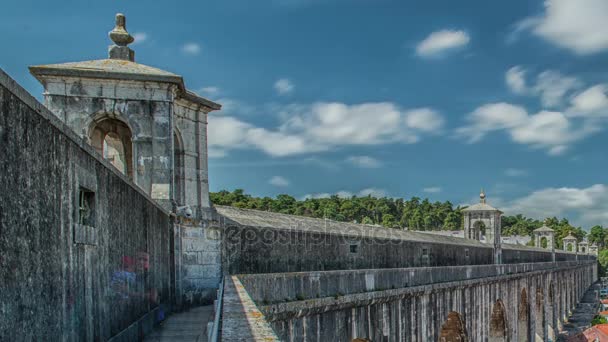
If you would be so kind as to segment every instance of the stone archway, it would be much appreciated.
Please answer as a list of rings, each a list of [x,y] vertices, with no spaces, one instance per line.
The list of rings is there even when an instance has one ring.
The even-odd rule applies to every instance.
[[[493,306],[491,315],[490,322],[489,342],[508,342],[508,332],[505,311],[503,302],[500,299],[495,302]]]
[[[520,296],[519,304],[518,309],[518,327],[517,332],[518,341],[529,341],[529,312],[528,297],[525,288],[522,288]]]
[[[464,323],[459,313],[452,311],[447,314],[448,315],[447,319],[442,326],[440,331],[439,342],[468,342]]]

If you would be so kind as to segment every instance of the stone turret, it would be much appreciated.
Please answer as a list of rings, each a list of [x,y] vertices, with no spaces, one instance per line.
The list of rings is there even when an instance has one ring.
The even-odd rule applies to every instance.
[[[563,238],[563,249],[564,251],[568,251],[577,252],[577,238],[575,237],[570,233],[567,237]]]
[[[550,250],[553,251],[554,249],[554,230],[549,227],[545,224],[544,223],[543,226],[533,231],[535,238],[535,246],[541,248],[542,248],[542,243],[541,245],[542,238],[546,238],[547,244],[545,248]]]
[[[108,34],[113,43],[108,49],[108,58],[88,61],[32,66],[29,71],[43,84],[45,104],[52,112],[86,140],[123,173],[168,210],[187,206],[193,218],[207,216],[210,209],[207,158],[207,113],[220,109],[220,105],[188,91],[181,76],[152,67],[134,62],[135,52],[127,46],[135,40],[127,31],[125,15],[118,13],[115,19],[115,26]]]
[[[482,188],[479,196],[481,201],[477,204],[472,205],[462,210],[464,217],[464,228],[465,238],[479,240],[481,240],[481,229],[485,227],[485,242],[494,246],[495,252],[495,263],[501,263],[501,218],[502,212],[486,203],[486,195]]]

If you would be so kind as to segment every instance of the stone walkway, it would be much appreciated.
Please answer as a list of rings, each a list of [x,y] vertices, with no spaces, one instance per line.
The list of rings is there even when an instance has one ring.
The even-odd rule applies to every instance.
[[[143,340],[146,342],[207,342],[207,323],[213,312],[213,305],[193,308],[187,311],[170,315],[162,325],[154,329],[154,331]]]
[[[564,330],[559,335],[557,341],[570,341],[573,337],[582,332],[591,326],[591,321],[598,311],[599,301],[597,295],[600,289],[600,284],[599,282],[592,285],[585,293],[582,300],[577,304],[575,309],[566,324],[564,324]]]

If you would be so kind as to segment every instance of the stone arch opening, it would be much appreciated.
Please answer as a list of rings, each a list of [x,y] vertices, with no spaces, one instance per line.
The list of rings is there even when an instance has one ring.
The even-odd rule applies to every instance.
[[[548,241],[547,237],[544,236],[540,238],[540,247],[543,248],[547,248],[548,242]]]
[[[92,146],[106,159],[120,171],[132,179],[133,175],[132,131],[126,123],[117,119],[108,117],[104,117],[99,120],[94,121],[89,132],[89,139]]]
[[[585,247],[581,247],[581,251],[582,253],[586,253],[586,248]]]
[[[529,341],[529,314],[528,295],[524,287],[521,291],[518,309],[518,331],[517,335],[518,337],[518,341]]]
[[[508,334],[505,310],[503,302],[499,299],[494,303],[491,314],[490,323],[489,342],[504,342],[508,341]]]
[[[544,313],[545,315],[544,304],[544,296],[542,286],[538,285],[536,289],[536,293],[535,300],[536,298],[535,327],[535,341],[544,341],[544,336],[545,320]]]
[[[485,222],[481,220],[478,220],[474,222],[473,227],[474,227],[476,232],[481,235],[485,235],[486,227],[486,226]]]
[[[180,133],[177,129],[174,130],[173,139],[174,142],[173,147],[174,166],[173,170],[174,170],[173,174],[174,190],[173,198],[177,203],[179,205],[184,205],[185,203],[185,150],[182,138]]]
[[[572,252],[573,250],[573,244],[571,243],[567,243],[566,247],[566,251]]]
[[[439,342],[464,342],[468,341],[466,333],[464,321],[462,319],[460,314],[456,312],[452,311],[448,313],[447,319],[444,323],[441,328]]]

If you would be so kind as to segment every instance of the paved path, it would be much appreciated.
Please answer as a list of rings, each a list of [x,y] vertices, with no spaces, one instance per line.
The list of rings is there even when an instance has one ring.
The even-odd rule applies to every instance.
[[[213,311],[213,305],[192,308],[188,311],[170,315],[162,325],[154,329],[154,331],[143,340],[146,342],[207,342],[207,323]]]
[[[591,321],[598,311],[599,301],[597,295],[600,289],[600,283],[598,282],[589,287],[589,288],[585,293],[582,300],[577,304],[572,316],[569,317],[568,322],[564,324],[564,331],[560,332],[557,341],[568,341],[591,326]]]

